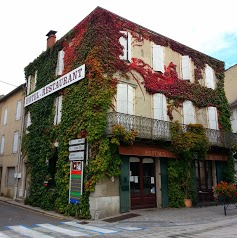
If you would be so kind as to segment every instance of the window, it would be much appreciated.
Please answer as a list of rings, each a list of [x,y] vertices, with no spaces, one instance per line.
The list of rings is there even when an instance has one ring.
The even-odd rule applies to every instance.
[[[38,71],[35,71],[34,84],[34,89],[35,89],[37,82]]]
[[[153,105],[154,119],[162,120],[167,121],[167,108],[166,99],[165,95],[158,93],[157,93],[153,95]]]
[[[213,89],[214,89],[215,85],[214,87],[214,78],[213,69],[208,65],[207,64],[205,69],[206,81],[206,87]]]
[[[219,129],[218,122],[217,108],[215,107],[208,107],[208,117],[209,129],[219,130],[217,129]]]
[[[31,120],[31,116],[30,111],[28,111],[27,116],[26,128],[27,128],[32,124]]]
[[[190,60],[189,56],[185,55],[186,56],[182,56],[182,60],[181,64],[182,68],[182,79],[185,80],[191,80],[191,73]]]
[[[58,58],[56,71],[56,75],[62,75],[64,68],[64,51],[62,50],[58,52]]]
[[[13,153],[17,153],[18,151],[18,147],[19,133],[17,130],[15,133],[14,131],[13,144]]]
[[[117,86],[117,112],[129,114],[134,114],[134,102],[133,104],[134,98],[134,88],[131,86],[127,84],[125,84],[119,83]]]
[[[62,95],[61,95],[56,98],[55,107],[55,114],[54,121],[54,125],[58,125],[61,121],[62,109]]]
[[[119,41],[120,43],[123,47],[123,55],[120,55],[120,59],[125,60],[129,60],[127,61],[131,62],[131,34],[130,32],[122,31],[120,32],[125,36],[120,37]]]
[[[16,115],[16,120],[19,120],[21,118],[21,114],[22,102],[20,101],[17,102]]]
[[[193,105],[192,101],[184,101],[183,104],[183,124],[191,124],[195,123],[195,109]]]
[[[7,118],[8,110],[9,109],[5,108],[4,113],[4,121],[3,122],[5,126],[7,123]]]
[[[14,179],[15,169],[14,167],[8,167],[7,170],[7,187],[14,187],[15,177]]]
[[[5,135],[3,135],[1,139],[0,150],[0,154],[3,155],[4,153],[5,139]]]
[[[162,46],[158,45],[153,45],[153,52],[152,56],[153,66],[153,70],[155,71],[159,71],[163,73],[164,73],[164,51]]]

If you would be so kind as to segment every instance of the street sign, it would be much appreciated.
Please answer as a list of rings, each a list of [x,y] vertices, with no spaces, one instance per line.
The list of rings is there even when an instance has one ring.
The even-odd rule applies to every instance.
[[[85,145],[83,144],[79,144],[81,145],[71,146],[69,148],[70,153],[72,151],[76,151],[85,150]]]
[[[84,151],[81,151],[77,152],[73,152],[69,154],[69,159],[70,161],[79,160],[84,160]]]
[[[69,141],[69,145],[74,145],[81,144],[85,143],[85,138],[80,138],[82,139],[77,139],[71,140]]]

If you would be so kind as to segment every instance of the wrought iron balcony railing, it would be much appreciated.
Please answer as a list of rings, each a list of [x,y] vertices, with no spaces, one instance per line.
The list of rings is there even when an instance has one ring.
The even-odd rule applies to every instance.
[[[123,126],[128,130],[133,129],[137,131],[137,138],[145,139],[171,141],[171,137],[170,128],[171,122],[164,121],[155,119],[138,116],[120,113],[114,112],[107,113],[107,119],[106,134],[111,137],[112,133],[112,129],[114,125],[119,124]],[[229,147],[237,144],[237,136],[236,134],[224,131],[209,129],[206,128],[206,134],[210,145],[214,146],[225,147]],[[182,125],[184,131],[186,130],[186,126]]]

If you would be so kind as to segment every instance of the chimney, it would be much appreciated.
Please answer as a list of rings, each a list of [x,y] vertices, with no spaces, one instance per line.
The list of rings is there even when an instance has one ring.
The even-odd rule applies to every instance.
[[[47,37],[48,35],[47,42],[47,49],[54,45],[56,41],[56,35],[57,31],[50,30],[46,35]]]

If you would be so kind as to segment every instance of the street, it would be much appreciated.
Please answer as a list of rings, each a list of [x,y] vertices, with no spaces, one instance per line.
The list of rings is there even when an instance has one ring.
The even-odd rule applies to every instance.
[[[130,218],[125,215],[119,216],[129,219],[113,219],[91,220],[86,221],[54,216],[53,215],[40,213],[26,208],[0,201],[0,238],[19,238],[23,237],[42,238],[84,237],[99,237],[103,238],[130,237],[134,237],[138,238],[145,237],[189,238],[195,237],[200,238],[210,238],[215,237],[233,238],[237,237],[237,210],[229,210],[226,217],[223,213],[223,207],[219,206],[187,209],[183,208],[179,209],[155,209],[137,210],[129,214]]]

